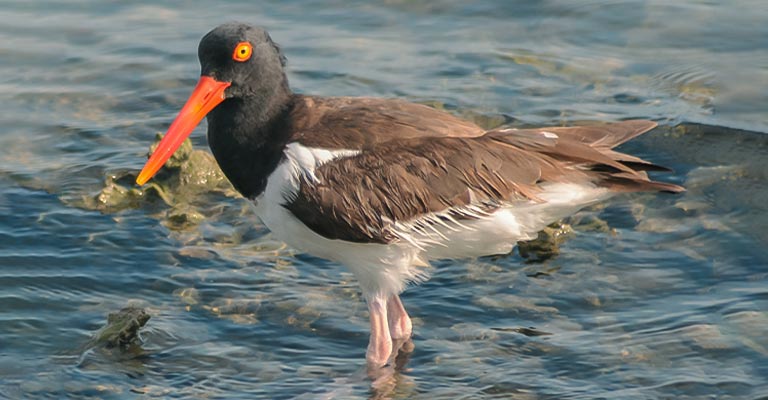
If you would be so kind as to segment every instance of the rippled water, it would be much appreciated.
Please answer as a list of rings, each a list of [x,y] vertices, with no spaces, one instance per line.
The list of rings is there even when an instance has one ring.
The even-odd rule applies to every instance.
[[[609,1],[475,2],[388,1],[378,5],[312,1],[154,2],[5,0],[0,15],[0,389],[0,398],[172,398],[588,398],[768,398],[768,173],[764,164],[768,156],[768,10],[763,0],[720,2]],[[205,219],[198,224],[173,224],[173,208],[161,201],[140,201],[137,208],[99,212],[90,205],[108,177],[138,170],[155,133],[165,129],[198,78],[196,48],[199,38],[216,24],[234,19],[265,26],[289,57],[289,78],[295,90],[313,94],[399,97],[440,106],[488,125],[570,124],[585,120],[654,119],[663,127],[625,146],[625,150],[676,169],[669,179],[690,189],[683,196],[629,195],[580,213],[568,222],[576,229],[553,259],[531,263],[517,255],[437,263],[433,279],[402,296],[415,322],[414,351],[391,376],[372,385],[363,368],[368,316],[352,276],[339,265],[296,253],[273,240],[241,199],[221,193],[203,194],[189,201]],[[143,307],[153,316],[142,332],[143,344],[124,352],[94,346],[91,340],[110,314],[129,304]],[[528,337],[515,330],[529,326],[552,335]],[[205,149],[202,126],[193,140],[198,149]]]

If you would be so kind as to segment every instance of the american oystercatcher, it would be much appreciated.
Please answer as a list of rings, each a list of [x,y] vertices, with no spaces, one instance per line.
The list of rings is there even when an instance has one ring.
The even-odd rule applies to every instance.
[[[393,99],[307,96],[292,93],[284,71],[285,57],[265,30],[240,23],[227,23],[204,35],[198,49],[202,78],[136,180],[141,185],[151,178],[206,115],[208,120],[208,143],[219,165],[236,189],[255,205],[255,212],[275,236],[299,250],[344,264],[354,273],[369,308],[371,332],[366,357],[370,366],[384,366],[392,357],[394,339],[408,339],[413,328],[399,296],[408,283],[427,279],[429,260],[509,253],[517,241],[529,239],[548,224],[618,193],[645,191],[681,192],[682,186],[650,180],[645,172],[668,170],[636,157],[612,150],[616,146],[656,127],[654,121],[634,120],[587,127],[552,127],[533,129],[497,129],[486,131],[470,122],[426,106]]]

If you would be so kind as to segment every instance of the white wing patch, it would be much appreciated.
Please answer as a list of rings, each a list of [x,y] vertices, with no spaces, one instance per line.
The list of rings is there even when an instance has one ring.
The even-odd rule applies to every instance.
[[[283,199],[289,199],[296,195],[302,178],[311,183],[315,184],[320,182],[315,173],[316,168],[328,162],[338,158],[349,157],[359,154],[359,150],[350,150],[346,149],[338,150],[332,150],[307,147],[295,142],[287,145],[284,151],[286,158],[278,167],[274,173],[275,178],[280,178],[285,179],[281,182],[275,180],[275,184],[279,186]],[[269,191],[272,180],[271,176],[264,194]]]
[[[548,131],[541,131],[540,133],[545,137],[549,139],[557,139],[560,137],[556,134]]]

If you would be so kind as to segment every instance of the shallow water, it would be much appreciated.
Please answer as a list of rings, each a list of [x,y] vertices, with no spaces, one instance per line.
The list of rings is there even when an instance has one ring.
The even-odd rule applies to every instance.
[[[476,2],[387,1],[379,5],[355,5],[340,1],[202,2],[30,1],[6,0],[0,13],[0,370],[0,398],[189,398],[586,398],[768,398],[768,173],[764,165],[768,152],[768,8],[762,0],[715,2],[610,1]],[[272,239],[242,199],[221,193],[203,194],[189,201],[205,218],[200,224],[168,224],[170,206],[161,201],[140,201],[139,207],[101,213],[87,206],[109,176],[138,171],[155,133],[166,128],[198,78],[196,48],[199,38],[216,24],[234,19],[265,26],[289,57],[289,78],[295,91],[315,94],[389,96],[437,105],[488,125],[569,124],[587,120],[654,119],[663,126],[622,149],[675,169],[663,178],[689,188],[685,195],[628,195],[582,212],[569,221],[575,228],[554,258],[533,264],[516,255],[437,263],[432,280],[403,294],[415,324],[414,351],[397,373],[372,385],[363,368],[367,334],[367,311],[350,274],[340,266],[292,251]],[[142,332],[143,345],[123,354],[87,345],[111,313],[129,304],[144,307],[153,317]],[[552,335],[528,337],[514,331],[529,326]],[[206,149],[202,126],[192,140],[198,149]]]

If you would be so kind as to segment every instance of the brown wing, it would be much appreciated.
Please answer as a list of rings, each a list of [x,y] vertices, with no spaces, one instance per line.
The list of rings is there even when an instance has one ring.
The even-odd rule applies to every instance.
[[[563,127],[554,127],[519,130],[520,134],[531,134],[541,137],[544,132],[548,132],[582,142],[602,152],[606,155],[625,164],[636,170],[653,171],[664,171],[669,172],[668,168],[656,165],[627,154],[611,151],[615,147],[651,130],[657,126],[656,122],[645,120],[628,120],[623,122],[585,126]]]
[[[564,127],[553,127],[519,130],[539,133],[544,131],[553,133],[559,136],[571,138],[579,141],[599,149],[611,149],[636,137],[651,130],[657,126],[656,122],[645,120],[629,120],[616,123],[606,123],[595,125]]]
[[[484,130],[471,122],[458,118],[448,113],[426,106],[395,99],[344,97],[323,97],[297,96],[292,116],[293,124],[293,141],[297,141],[306,146],[330,149],[367,149],[387,141],[423,137],[474,137],[483,135]]]
[[[387,230],[392,221],[404,221],[419,215],[475,203],[523,197],[525,192],[533,190],[543,167],[552,169],[542,157],[510,147],[493,146],[488,139],[448,138],[417,138],[387,143],[357,156],[340,159],[324,164],[315,170],[316,183],[302,182],[296,197],[290,200],[286,206],[293,214],[314,231],[328,238],[359,242],[372,242],[387,243],[395,237]]]
[[[304,223],[316,232],[328,238],[359,242],[387,243],[395,238],[389,230],[393,221],[406,221],[424,214],[470,205],[488,208],[506,201],[529,199],[534,201],[544,182],[588,182],[617,191],[662,191],[677,192],[684,189],[676,185],[650,181],[642,169],[635,170],[621,158],[625,155],[603,147],[593,147],[589,141],[560,130],[557,137],[543,134],[544,129],[494,131],[477,138],[417,138],[384,143],[353,157],[338,159],[316,168],[316,182],[302,182],[295,198],[290,199],[286,207]],[[620,123],[606,126],[615,130]]]

